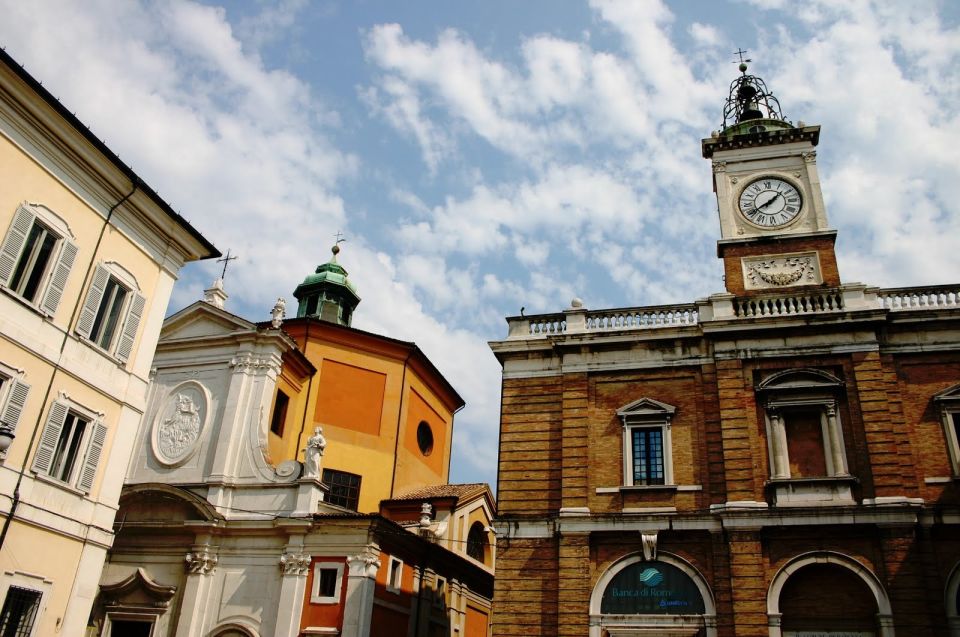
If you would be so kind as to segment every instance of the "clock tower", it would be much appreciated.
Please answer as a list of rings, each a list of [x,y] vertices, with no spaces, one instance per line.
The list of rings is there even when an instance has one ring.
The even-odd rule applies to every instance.
[[[714,190],[717,197],[722,237],[718,242],[718,257],[723,258],[727,291],[738,296],[804,286],[840,286],[834,250],[836,232],[828,226],[816,163],[820,126],[795,125],[784,119],[778,102],[760,78],[747,73],[747,64],[740,62],[741,76],[732,82],[724,111],[724,128],[702,141],[702,155],[712,161]]]

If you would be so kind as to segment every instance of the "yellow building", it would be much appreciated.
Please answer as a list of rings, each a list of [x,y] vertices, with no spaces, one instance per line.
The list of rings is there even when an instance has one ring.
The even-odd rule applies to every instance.
[[[173,285],[184,262],[220,255],[214,248],[15,61],[0,49],[0,377],[0,515],[0,624],[4,633],[31,636],[84,633],[106,552],[113,540],[112,526],[127,463],[144,409],[151,361]]]
[[[318,424],[329,444],[324,460],[323,482],[330,487],[326,501],[362,512],[378,512],[381,500],[421,487],[448,483],[454,413],[463,407],[464,401],[415,344],[351,328],[350,319],[359,299],[345,271],[336,261],[337,247],[332,260],[318,267],[294,292],[299,302],[297,317],[284,321],[283,328],[318,373],[306,383],[296,380],[302,373],[287,357],[273,404],[269,447],[273,460],[295,459]]]

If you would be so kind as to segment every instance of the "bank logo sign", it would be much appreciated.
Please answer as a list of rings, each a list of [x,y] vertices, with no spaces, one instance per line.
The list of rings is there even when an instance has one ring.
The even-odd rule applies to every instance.
[[[685,572],[673,565],[660,561],[652,562],[637,562],[626,567],[614,576],[604,591],[601,603],[601,613],[621,615],[638,614],[702,614],[704,610],[704,603],[696,584]]]

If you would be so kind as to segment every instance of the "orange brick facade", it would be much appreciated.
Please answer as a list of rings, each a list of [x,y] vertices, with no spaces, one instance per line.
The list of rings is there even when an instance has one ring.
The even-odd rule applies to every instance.
[[[948,613],[944,600],[960,559],[960,494],[935,396],[960,382],[960,341],[930,353],[898,344],[917,340],[918,311],[907,321],[872,315],[868,324],[839,322],[766,326],[750,335],[758,349],[746,351],[731,346],[744,335],[693,328],[671,330],[662,340],[639,334],[590,347],[579,343],[578,356],[588,350],[596,357],[590,371],[563,371],[564,336],[539,341],[548,375],[511,374],[511,352],[494,348],[505,367],[500,448],[499,537],[493,635],[611,635],[649,633],[607,631],[591,601],[604,574],[625,558],[642,554],[642,533],[655,533],[657,554],[681,561],[702,579],[712,600],[711,632],[669,632],[678,635],[762,636],[819,630],[827,634],[948,635]],[[835,407],[851,484],[852,502],[779,506],[772,473],[766,406],[757,386],[774,373],[800,369],[821,370],[842,381]],[[624,426],[617,409],[643,396],[676,407],[670,430],[673,477],[665,486],[624,487]],[[960,332],[960,311],[939,315],[937,329]],[[672,349],[678,361],[643,367],[642,362],[664,348]],[[863,577],[874,580],[891,609],[885,614]],[[781,617],[771,617],[769,601],[776,584]],[[603,357],[622,362],[604,370]],[[796,342],[788,349],[782,346],[788,337]]]

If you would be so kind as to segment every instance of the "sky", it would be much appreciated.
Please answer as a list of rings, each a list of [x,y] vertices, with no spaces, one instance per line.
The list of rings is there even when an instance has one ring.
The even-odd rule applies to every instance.
[[[236,254],[226,277],[227,309],[251,320],[266,320],[278,296],[294,309],[293,289],[329,255],[337,231],[346,236],[339,258],[362,297],[352,325],[395,338],[415,341],[467,401],[455,420],[451,481],[495,483],[501,371],[486,342],[506,338],[506,315],[560,312],[577,296],[590,309],[690,302],[723,290],[721,262],[715,257],[719,228],[709,162],[700,156],[700,140],[722,126],[722,111],[741,47],[782,106],[785,119],[822,125],[818,163],[830,224],[838,230],[837,253],[842,279],[886,287],[960,282],[960,178],[960,5],[951,2],[829,1],[486,0],[479,2],[369,0],[261,2],[0,0],[0,44],[221,251]],[[222,267],[206,261],[185,267],[171,299],[170,314],[198,299]]]

